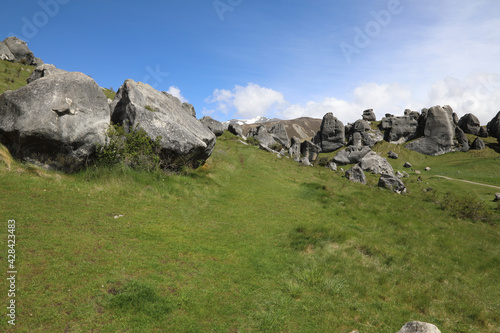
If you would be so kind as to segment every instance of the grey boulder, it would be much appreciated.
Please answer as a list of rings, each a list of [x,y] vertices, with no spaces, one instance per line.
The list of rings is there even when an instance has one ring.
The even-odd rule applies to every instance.
[[[342,122],[335,117],[334,117],[333,113],[329,112],[324,115],[321,125],[320,130],[317,134],[313,141],[317,145],[321,147],[321,151],[326,153],[328,152],[332,152],[344,146],[345,144],[345,128]]]
[[[461,117],[458,122],[458,126],[464,131],[464,133],[476,135],[479,135],[480,129],[481,129],[480,122],[476,116],[470,113],[468,113]]]
[[[125,131],[130,131],[138,127],[142,128],[152,140],[160,136],[161,157],[167,167],[175,169],[187,165],[198,167],[210,156],[216,142],[216,137],[211,131],[193,116],[190,104],[183,103],[177,98],[167,93],[158,91],[149,85],[128,79],[119,89],[114,100],[110,105],[111,113],[111,121],[115,124],[119,124],[124,126]]]
[[[458,149],[463,152],[465,152],[469,151],[470,147],[468,139],[464,132],[460,127],[456,127],[455,130],[455,137],[457,141],[458,145]]]
[[[477,137],[473,142],[470,147],[471,150],[481,150],[486,148],[484,141],[479,137]]]
[[[428,323],[417,321],[413,321],[405,324],[397,333],[441,333],[441,332],[435,325]]]
[[[40,79],[14,91],[8,91],[0,96],[0,140],[10,151],[13,156],[19,159],[39,164],[43,166],[69,172],[78,170],[91,161],[95,152],[96,144],[105,144],[105,132],[109,123],[109,110],[106,97],[98,85],[90,77],[78,72],[72,72]]]
[[[356,164],[350,169],[346,171],[345,172],[345,177],[351,181],[352,182],[356,182],[364,184],[366,184],[366,176],[360,166]]]
[[[391,190],[399,194],[406,193],[406,187],[402,181],[401,182],[402,173],[400,178],[399,175],[392,175],[384,174],[379,178],[378,185],[379,187],[386,188]]]
[[[261,125],[256,128],[251,129],[247,136],[250,137],[254,137],[262,144],[268,147],[269,147],[273,146],[276,142],[276,141],[273,136],[269,133],[265,125]]]
[[[38,79],[52,75],[58,74],[67,73],[67,71],[60,69],[56,68],[54,65],[50,64],[44,64],[40,66],[39,66],[34,69],[32,73],[27,80],[28,84]]]
[[[236,123],[230,123],[228,126],[228,131],[234,135],[238,136],[246,140],[246,138],[243,134],[243,131],[242,126]]]
[[[375,152],[371,151],[363,157],[359,163],[359,166],[365,171],[375,174],[383,174],[390,175],[394,176],[394,171],[392,167],[387,160],[379,155]]]
[[[273,136],[275,141],[279,143],[283,146],[287,148],[287,149],[290,148],[290,140],[287,133],[286,128],[284,123],[280,122],[279,122],[273,126],[269,131],[269,133]]]
[[[362,116],[363,120],[368,121],[376,121],[376,116],[372,109],[366,109],[368,110],[364,110]]]
[[[398,154],[392,151],[389,151],[388,153],[388,157],[392,159],[398,159]]]
[[[15,61],[15,57],[10,50],[6,44],[1,41],[0,42],[0,60]]]
[[[370,152],[372,152],[370,148],[365,146],[359,147],[350,146],[338,152],[336,156],[335,155],[332,161],[340,165],[354,164],[360,162],[362,158]]]
[[[305,140],[305,141],[301,143],[301,154],[303,157],[307,157],[309,161],[314,162],[317,158],[321,150],[319,146],[308,140]]]
[[[35,64],[35,56],[28,47],[26,42],[21,40],[16,37],[8,37],[3,41],[5,45],[9,48],[10,52],[14,55],[16,61],[26,63],[27,65],[31,65]]]
[[[398,143],[403,143],[415,137],[417,133],[418,125],[418,121],[414,118],[409,115],[408,116],[385,118],[384,126],[385,130],[385,140],[389,142]]]
[[[452,112],[449,111],[449,108],[444,108],[440,106],[434,106],[426,112],[423,112],[420,118],[425,117],[424,136],[413,141],[407,144],[406,148],[425,154],[435,156],[444,154],[454,150],[454,144],[453,139],[455,136],[455,127],[452,116]]]
[[[496,138],[500,141],[500,112],[498,112],[494,118],[487,124],[487,130],[489,135]]]
[[[220,122],[208,116],[204,116],[200,121],[212,131],[216,136],[220,136],[223,134],[224,130],[224,125]]]
[[[299,138],[294,136],[291,139],[291,143],[289,151],[289,154],[291,158],[298,157],[300,158],[301,152],[301,143]]]

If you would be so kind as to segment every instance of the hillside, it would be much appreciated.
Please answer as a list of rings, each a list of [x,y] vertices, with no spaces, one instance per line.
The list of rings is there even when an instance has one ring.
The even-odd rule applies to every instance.
[[[433,323],[444,332],[497,332],[500,326],[499,295],[500,264],[498,204],[491,202],[495,189],[436,177],[440,174],[492,184],[500,184],[500,166],[496,142],[482,152],[453,153],[437,157],[429,157],[386,143],[373,147],[380,152],[397,149],[401,159],[390,161],[396,169],[402,170],[402,163],[409,160],[419,171],[428,165],[432,170],[421,175],[422,183],[414,172],[405,180],[409,193],[402,196],[376,187],[378,176],[368,175],[368,185],[352,184],[342,175],[319,166],[302,168],[289,159],[280,159],[255,147],[243,145],[227,132],[217,141],[213,154],[202,167],[177,174],[141,173],[124,168],[88,170],[72,176],[46,171],[12,161],[3,149],[0,182],[1,217],[16,220],[16,261],[18,268],[17,324],[14,331],[4,320],[0,324],[0,330],[10,332],[208,332],[352,332],[396,332],[406,321],[419,320]],[[464,197],[480,204],[479,208],[494,214],[489,222],[473,221],[441,208]],[[0,245],[6,250],[6,237],[1,237]],[[2,290],[8,289],[5,278],[0,284]],[[0,256],[5,263],[5,250]]]

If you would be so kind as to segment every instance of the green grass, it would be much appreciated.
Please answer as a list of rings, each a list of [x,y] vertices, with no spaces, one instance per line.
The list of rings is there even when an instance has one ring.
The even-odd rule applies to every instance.
[[[5,60],[0,60],[0,94],[8,90],[15,90],[25,85],[35,66],[30,66],[24,65],[20,63],[15,63],[9,62]]]
[[[212,155],[204,166],[176,174],[136,172],[124,167],[93,169],[71,176],[39,170],[10,160],[10,170],[0,162],[0,215],[5,219],[16,219],[16,260],[18,275],[16,300],[18,320],[14,329],[1,320],[0,331],[13,332],[315,332],[397,332],[406,321],[417,320],[435,323],[443,332],[498,332],[500,325],[500,256],[498,224],[458,218],[435,202],[437,197],[421,190],[432,186],[439,193],[474,194],[493,214],[495,207],[491,201],[493,189],[436,178],[434,173],[440,163],[451,172],[457,167],[465,173],[473,167],[451,155],[432,158],[385,144],[376,147],[380,152],[391,149],[403,156],[392,162],[397,169],[407,159],[420,169],[430,164],[432,171],[421,175],[422,183],[412,171],[406,182],[410,194],[398,195],[376,187],[377,177],[369,174],[368,185],[352,184],[341,175],[321,167],[302,167],[287,159],[280,159],[255,147],[243,145],[226,132],[218,141]],[[474,159],[480,164],[484,160],[489,166],[477,170],[477,174],[500,173],[500,165],[489,154]],[[7,284],[3,279],[0,285],[2,305],[7,303]],[[0,242],[2,262],[6,262],[6,230]]]

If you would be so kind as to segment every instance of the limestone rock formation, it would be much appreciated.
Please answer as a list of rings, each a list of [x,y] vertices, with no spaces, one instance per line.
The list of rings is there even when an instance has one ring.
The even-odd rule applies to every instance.
[[[374,174],[379,174],[394,175],[394,171],[392,167],[387,160],[379,155],[375,152],[371,151],[363,157],[359,163],[359,166],[365,171],[370,172]]]
[[[362,116],[363,120],[368,121],[376,121],[376,116],[372,109],[367,109],[369,110],[364,110]]]
[[[406,145],[406,148],[425,154],[435,156],[444,154],[453,151],[454,147],[453,139],[455,135],[455,126],[453,122],[452,115],[449,110],[439,106],[434,106],[425,113],[425,118],[424,136],[413,141]]]
[[[484,141],[479,137],[477,137],[473,142],[470,147],[471,150],[481,150],[486,148]]]
[[[406,187],[399,177],[395,175],[382,174],[378,182],[378,186],[381,187],[389,189],[399,194],[406,193]]]
[[[265,125],[260,125],[259,127],[251,129],[251,130],[247,135],[247,137],[254,137],[262,144],[268,147],[271,147],[274,143],[275,145],[276,141],[273,136],[269,133]]]
[[[470,147],[468,139],[464,132],[460,127],[456,127],[455,130],[455,137],[458,143],[458,149],[463,152],[465,152],[469,151]]]
[[[209,116],[204,116],[200,121],[212,131],[216,136],[220,136],[223,134],[224,130],[224,125],[220,122],[214,119]]]
[[[366,184],[366,176],[360,166],[356,164],[350,169],[345,172],[345,174],[346,178],[350,180],[352,182],[358,182],[364,184]]]
[[[301,149],[301,144],[300,139],[294,136],[291,140],[291,145],[289,151],[290,158],[296,158],[300,159]]]
[[[309,161],[314,162],[317,158],[320,152],[321,148],[309,140],[305,140],[305,141],[301,143],[301,155],[304,157],[308,158]]]
[[[464,131],[464,133],[476,135],[479,135],[480,129],[481,129],[480,122],[476,116],[470,113],[468,113],[461,117],[458,122],[458,126]]]
[[[113,102],[110,106],[111,112],[111,121],[115,124],[122,124],[127,132],[138,126],[144,130],[152,140],[161,135],[161,157],[169,167],[176,168],[186,165],[197,167],[203,163],[211,154],[217,139],[212,132],[193,116],[190,104],[183,103],[177,98],[167,93],[157,91],[149,85],[131,80],[127,80],[119,89]]]
[[[233,134],[242,138],[246,140],[246,136],[243,135],[243,130],[240,124],[232,123],[228,125],[228,131]]]
[[[54,65],[50,64],[44,64],[40,66],[39,66],[34,69],[32,73],[27,80],[28,84],[38,79],[52,75],[64,73],[67,73],[67,71],[60,69],[56,68]]]
[[[15,57],[10,50],[6,44],[1,41],[0,42],[0,60],[15,61]]]
[[[428,323],[416,321],[412,321],[405,324],[397,333],[441,333],[441,332],[435,325]]]
[[[334,151],[344,146],[345,144],[345,131],[343,123],[335,117],[330,111],[329,113],[325,114],[322,121],[320,129],[313,141],[317,145],[321,147],[321,151],[325,153]]]
[[[105,144],[105,131],[109,123],[109,110],[106,97],[95,81],[82,73],[72,72],[42,78],[16,90],[6,92],[0,96],[0,140],[10,151],[14,157],[64,171],[75,171],[86,165],[92,159],[96,144]]]
[[[354,164],[360,162],[363,157],[368,154],[372,150],[367,146],[359,147],[350,146],[338,152],[336,156],[331,160],[340,165]]]
[[[8,37],[2,42],[7,46],[14,57],[16,61],[25,63],[28,65],[34,65],[36,64],[34,55],[28,47],[26,42],[21,40],[16,37]]]
[[[387,118],[384,118],[383,127],[385,130],[385,140],[389,142],[399,143],[403,143],[415,137],[417,133],[418,121],[409,115],[407,116]]]
[[[494,118],[487,124],[487,130],[489,135],[498,139],[500,143],[500,112],[498,112]]]
[[[276,142],[280,143],[282,145],[288,149],[290,146],[290,140],[287,133],[286,128],[283,122],[278,122],[278,123],[271,127],[270,131],[269,131],[274,138]]]

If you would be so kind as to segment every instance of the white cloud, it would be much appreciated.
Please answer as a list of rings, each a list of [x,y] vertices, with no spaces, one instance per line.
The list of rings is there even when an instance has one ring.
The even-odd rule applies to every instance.
[[[237,117],[247,118],[251,118],[262,115],[268,115],[273,113],[282,108],[285,104],[285,100],[282,93],[275,91],[271,89],[259,86],[258,84],[249,83],[246,87],[236,85],[233,90],[215,89],[211,97],[210,97],[204,101],[208,103],[216,103],[216,109],[226,115],[234,109]]]
[[[178,98],[181,102],[185,103],[190,102],[184,96],[183,97],[179,88],[174,86],[170,86],[167,92],[168,93]]]

